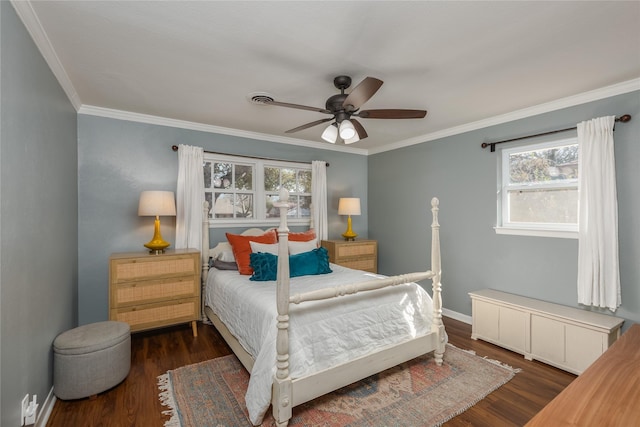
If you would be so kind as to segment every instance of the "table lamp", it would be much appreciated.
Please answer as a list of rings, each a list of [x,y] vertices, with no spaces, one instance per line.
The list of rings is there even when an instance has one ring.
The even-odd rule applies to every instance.
[[[339,200],[338,215],[348,215],[347,230],[341,235],[347,240],[354,240],[358,236],[352,229],[352,224],[351,215],[361,215],[360,198],[340,198]]]
[[[157,254],[163,253],[170,244],[163,239],[160,232],[160,216],[176,216],[176,210],[174,193],[170,191],[143,191],[140,195],[138,214],[140,216],[155,216],[155,225],[153,239],[147,243],[143,245],[150,250],[150,253]]]

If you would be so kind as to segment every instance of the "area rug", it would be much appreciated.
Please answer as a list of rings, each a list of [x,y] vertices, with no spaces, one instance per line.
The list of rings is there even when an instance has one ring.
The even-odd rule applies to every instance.
[[[496,361],[487,360],[447,344],[443,366],[437,366],[431,354],[420,357],[294,408],[289,426],[357,427],[372,426],[398,426],[417,427],[438,426],[466,410],[512,378],[517,371]],[[244,398],[250,376],[235,356],[231,355],[172,370],[158,377],[161,403],[170,409],[163,413],[171,417],[164,427],[251,427]],[[269,411],[262,425],[272,427],[275,423]]]

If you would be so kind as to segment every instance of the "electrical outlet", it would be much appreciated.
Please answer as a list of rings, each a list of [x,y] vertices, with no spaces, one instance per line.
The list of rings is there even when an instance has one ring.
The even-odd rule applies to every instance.
[[[39,405],[37,403],[37,395],[34,394],[32,400],[29,404],[26,413],[25,423],[26,425],[30,425],[35,424],[36,421],[37,409]]]
[[[29,394],[26,394],[24,398],[22,399],[21,410],[21,424],[19,425],[24,426],[25,424],[25,419],[29,406]]]

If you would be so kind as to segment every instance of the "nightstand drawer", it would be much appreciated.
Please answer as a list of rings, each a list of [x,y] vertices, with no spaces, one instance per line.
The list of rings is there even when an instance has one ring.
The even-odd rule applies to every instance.
[[[200,285],[193,276],[186,278],[174,278],[154,280],[126,283],[117,285],[113,293],[112,307],[117,307],[155,302],[170,299],[194,297],[198,296],[198,288]]]
[[[371,259],[364,259],[362,260],[345,260],[340,262],[339,264],[345,267],[354,269],[367,271],[376,273],[376,264],[375,260]]]
[[[371,257],[376,254],[376,243],[374,242],[369,243],[369,242],[360,244],[358,241],[358,244],[340,244],[336,246],[336,255],[337,259],[353,257],[369,256]]]
[[[126,307],[111,310],[111,319],[129,323],[132,331],[136,331],[165,326],[196,320],[199,318],[200,304],[198,297],[190,298]]]
[[[172,257],[161,257],[155,258],[151,257],[128,259],[114,259],[112,262],[112,283],[119,283],[135,281],[142,279],[149,280],[157,277],[178,276],[183,276],[186,274],[194,274],[198,271],[197,260],[192,256],[176,256]]]

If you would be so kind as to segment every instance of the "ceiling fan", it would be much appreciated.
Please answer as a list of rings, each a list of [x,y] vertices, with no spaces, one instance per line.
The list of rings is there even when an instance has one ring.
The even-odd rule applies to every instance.
[[[390,109],[360,110],[360,107],[374,95],[382,85],[384,81],[371,77],[367,77],[354,88],[348,95],[344,91],[351,86],[352,79],[348,76],[335,76],[334,83],[335,87],[340,90],[340,94],[334,95],[328,98],[324,108],[320,108],[276,101],[270,98],[264,100],[264,105],[271,105],[313,111],[331,115],[331,117],[314,121],[286,131],[285,133],[293,133],[324,123],[334,121],[323,132],[322,137],[326,142],[335,143],[340,138],[347,144],[351,144],[367,137],[368,135],[364,128],[356,118],[367,119],[402,119],[423,118],[427,115],[427,110]]]

